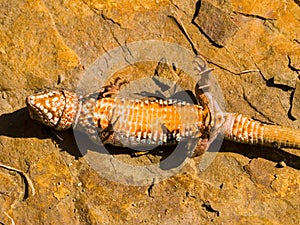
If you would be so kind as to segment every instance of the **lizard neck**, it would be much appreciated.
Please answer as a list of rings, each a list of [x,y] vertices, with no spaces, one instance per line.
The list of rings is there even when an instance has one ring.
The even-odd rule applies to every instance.
[[[70,128],[74,122],[79,112],[80,102],[78,97],[75,93],[67,91],[62,91],[63,96],[64,94],[65,102],[64,108],[62,111],[61,117],[60,117],[58,122],[55,126],[55,129],[60,130],[66,130]]]

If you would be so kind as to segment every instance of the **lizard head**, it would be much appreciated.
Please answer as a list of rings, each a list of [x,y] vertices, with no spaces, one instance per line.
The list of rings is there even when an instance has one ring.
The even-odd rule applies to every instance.
[[[50,127],[54,128],[58,130],[65,130],[71,127],[77,112],[78,104],[78,98],[75,93],[70,92],[65,90],[63,91],[45,91],[34,94],[27,97],[26,100],[27,107],[31,118],[40,122]]]

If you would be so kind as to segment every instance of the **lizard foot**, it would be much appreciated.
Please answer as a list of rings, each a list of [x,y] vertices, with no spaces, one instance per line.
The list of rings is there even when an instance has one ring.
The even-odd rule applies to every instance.
[[[206,138],[204,139],[200,139],[196,147],[192,153],[191,156],[192,157],[200,156],[204,154],[208,148],[210,143],[208,139]]]
[[[112,82],[108,85],[102,86],[98,94],[98,99],[104,98],[107,97],[111,97],[118,94],[120,90],[121,86],[128,83],[128,81],[121,81],[121,78],[119,77],[117,77],[114,82]]]

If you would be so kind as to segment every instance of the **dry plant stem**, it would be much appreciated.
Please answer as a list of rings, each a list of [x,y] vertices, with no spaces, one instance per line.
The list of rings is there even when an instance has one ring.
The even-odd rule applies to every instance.
[[[4,213],[11,221],[11,225],[15,225],[14,219],[7,213],[5,211]]]
[[[21,174],[21,176],[25,178],[27,183],[28,183],[28,184],[32,191],[32,196],[36,195],[35,194],[35,191],[33,183],[29,177],[26,173],[16,168],[5,165],[1,163],[0,162],[0,167],[8,170],[14,171],[20,174]]]

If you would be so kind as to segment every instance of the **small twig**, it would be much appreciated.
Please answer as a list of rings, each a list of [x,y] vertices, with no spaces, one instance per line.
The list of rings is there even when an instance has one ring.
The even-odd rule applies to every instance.
[[[234,73],[237,75],[239,75],[253,72],[260,72],[260,70],[258,69],[248,69],[250,70],[245,70],[240,72]]]
[[[14,219],[7,213],[5,212],[3,213],[11,220],[11,224],[14,225],[15,225]]]
[[[0,167],[1,167],[8,170],[14,171],[20,174],[21,176],[21,177],[25,178],[25,184],[26,182],[31,189],[32,191],[32,196],[36,195],[35,194],[35,191],[33,183],[29,177],[26,173],[20,170],[13,167],[8,166],[1,163],[0,162]],[[26,196],[23,198],[26,199]]]
[[[222,69],[235,75],[240,75],[253,72],[260,72],[260,70],[258,69],[251,69],[238,72],[232,70],[225,67],[218,63],[214,62],[210,60],[207,60],[207,62],[212,64],[220,68],[221,69]]]

